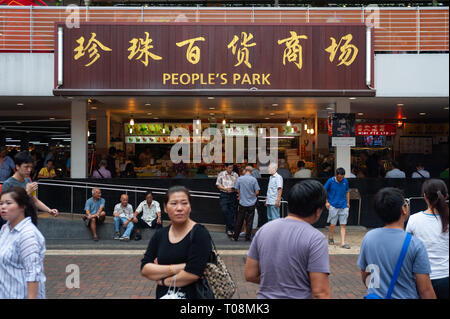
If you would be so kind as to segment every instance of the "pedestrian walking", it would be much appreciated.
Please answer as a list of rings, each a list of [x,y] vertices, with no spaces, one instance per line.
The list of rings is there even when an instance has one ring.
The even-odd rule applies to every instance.
[[[167,192],[164,204],[165,211],[171,221],[171,225],[158,230],[151,239],[141,263],[141,272],[142,276],[157,282],[156,297],[158,299],[167,295],[171,286],[175,286],[177,291],[176,295],[176,299],[198,299],[197,286],[203,275],[208,261],[212,252],[211,238],[209,232],[201,225],[190,219],[191,209],[191,197],[188,189],[182,186],[172,186]]]
[[[446,185],[442,180],[436,179],[425,180],[422,186],[422,193],[427,206],[426,210],[414,214],[409,218],[406,230],[423,242],[426,248],[430,262],[431,270],[430,278],[435,292],[438,299],[449,299],[449,210],[447,201],[448,199],[448,190]]]
[[[270,163],[268,168],[270,176],[268,186],[266,197],[265,205],[267,208],[267,217],[269,222],[275,219],[280,218],[280,211],[281,197],[283,189],[283,179],[277,172],[278,167],[276,163]]]
[[[246,225],[245,238],[246,242],[251,240],[253,222],[257,200],[260,189],[258,182],[252,175],[253,166],[247,166],[244,170],[244,175],[238,178],[235,187],[238,195],[239,201],[238,211],[236,219],[236,223],[233,236],[232,235],[231,240],[236,241],[238,240],[241,230],[243,226],[244,220]]]
[[[327,222],[330,223],[328,243],[332,245],[334,244],[334,231],[338,221],[340,225],[341,241],[341,248],[350,249],[351,247],[345,243],[346,229],[347,221],[349,214],[350,203],[349,186],[348,180],[344,177],[346,171],[342,168],[337,168],[335,176],[328,179],[324,186],[327,192],[326,208],[328,209],[329,213]]]
[[[366,297],[372,299],[432,299],[436,298],[430,279],[431,270],[427,252],[423,242],[416,237],[412,236],[404,231],[404,225],[409,216],[409,202],[403,198],[402,191],[396,188],[388,187],[380,190],[376,195],[374,200],[375,212],[386,226],[372,230],[364,236],[357,264],[361,270],[362,280],[368,289]]]
[[[233,236],[233,232],[235,227],[235,219],[237,207],[237,197],[236,192],[234,188],[239,175],[233,171],[233,164],[229,163],[230,164],[225,164],[225,170],[219,173],[216,181],[216,185],[220,192],[220,206],[223,214],[225,218],[226,226],[226,232],[229,237]]]
[[[37,209],[50,214],[57,218],[58,214],[58,210],[49,208],[41,201],[37,198],[38,183],[34,182],[30,179],[30,175],[33,168],[34,161],[32,156],[27,151],[23,151],[16,154],[14,158],[15,168],[16,169],[15,173],[4,182],[2,186],[2,192],[7,192],[10,188],[15,187],[20,187],[26,190],[27,194],[31,197],[34,204]],[[4,223],[0,218],[0,226]]]
[[[247,281],[259,284],[258,298],[277,299],[316,299],[331,298],[331,294],[328,277],[330,273],[328,246],[325,236],[311,225],[317,222],[320,217],[326,201],[326,191],[320,182],[313,180],[307,180],[296,184],[290,189],[288,196],[288,204],[289,212],[286,218],[276,220],[266,224],[259,229],[254,238],[249,250],[244,272],[245,277]]]
[[[2,227],[0,231],[0,299],[41,299],[45,298],[45,286],[46,278],[44,274],[45,240],[42,234],[37,228],[37,214],[33,199],[29,196],[23,188],[19,187],[12,187],[2,193],[0,200],[0,211],[1,217],[7,222]]]

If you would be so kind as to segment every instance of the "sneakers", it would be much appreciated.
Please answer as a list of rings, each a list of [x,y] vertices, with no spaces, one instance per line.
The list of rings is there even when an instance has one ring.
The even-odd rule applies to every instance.
[[[126,236],[122,236],[121,238],[120,236],[120,241],[129,241],[130,239],[130,238]]]
[[[114,240],[118,240],[122,237],[120,237],[120,233],[115,233],[114,237],[113,238]]]

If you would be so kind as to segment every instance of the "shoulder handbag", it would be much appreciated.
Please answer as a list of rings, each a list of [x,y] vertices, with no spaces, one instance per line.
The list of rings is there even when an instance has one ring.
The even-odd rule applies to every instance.
[[[218,253],[216,248],[214,242],[210,236],[211,243],[213,248],[208,262],[205,271],[206,275],[204,277],[207,283],[211,289],[215,299],[230,299],[234,294],[237,288],[235,283],[225,264]],[[191,232],[191,240],[192,240],[194,232]],[[201,227],[205,227],[199,224],[197,224]]]
[[[400,273],[401,268],[409,246],[412,236],[410,233],[407,233],[402,248],[400,255],[397,261],[396,268],[395,268],[393,276],[390,283],[386,297],[384,299],[391,299],[391,296],[397,280]],[[372,293],[365,296],[364,299],[382,299],[384,298],[382,298],[376,294]]]

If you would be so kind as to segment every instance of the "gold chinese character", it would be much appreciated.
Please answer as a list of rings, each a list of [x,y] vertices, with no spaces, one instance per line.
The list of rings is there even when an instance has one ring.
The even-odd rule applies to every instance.
[[[332,43],[325,51],[330,53],[330,62],[333,62],[339,46],[341,53],[338,58],[340,62],[338,66],[343,64],[347,66],[351,65],[355,59],[358,53],[358,48],[354,45],[350,43],[352,39],[352,34],[348,34],[343,36],[339,42],[340,43],[336,43],[336,40],[332,37],[330,37]],[[342,40],[345,40],[345,43],[341,46]]]
[[[112,51],[111,49],[105,46],[96,39],[95,40],[96,34],[97,33],[91,33],[91,37],[86,46],[84,48],[84,43],[85,39],[82,35],[78,40],[75,41],[80,45],[78,47],[74,49],[74,52],[78,52],[77,53],[74,57],[75,60],[77,60],[81,57],[85,55],[86,51],[89,53],[89,58],[90,58],[94,57],[92,61],[89,63],[85,65],[87,67],[91,65],[97,60],[100,58],[100,54],[98,52],[98,47],[104,51]]]
[[[196,37],[198,38],[189,39],[175,44],[179,47],[186,46],[184,45],[189,44],[186,55],[187,60],[191,63],[193,64],[197,64],[200,60],[200,49],[198,46],[194,46],[194,42],[199,41],[205,41],[205,37]]]
[[[132,44],[132,46],[127,51],[131,51],[128,57],[130,61],[137,53],[141,53],[140,54],[136,59],[141,61],[147,68],[148,64],[148,57],[152,58],[154,60],[160,60],[163,58],[159,56],[150,52],[149,50],[153,48],[155,46],[151,45],[151,44],[153,40],[149,38],[149,33],[147,32],[143,32],[147,35],[145,40],[141,38],[137,39],[138,38],[134,38],[128,42]],[[144,60],[140,59],[144,56]]]
[[[302,47],[299,43],[299,39],[307,39],[307,35],[299,35],[294,31],[290,31],[291,37],[289,38],[278,40],[278,45],[285,43],[286,45],[286,49],[284,50],[283,61],[283,65],[286,65],[286,59],[288,59],[288,62],[294,62],[300,70],[302,67]]]
[[[249,61],[249,52],[248,48],[251,47],[256,46],[256,43],[247,43],[250,42],[253,38],[253,34],[249,33],[248,35],[246,32],[242,32],[241,35],[241,39],[240,47],[237,53],[237,58],[238,62],[233,66],[238,66],[244,62],[247,67],[250,68],[252,67],[250,62]],[[239,38],[236,34],[233,39],[228,45],[228,49],[232,48],[232,54],[235,55],[237,50]]]

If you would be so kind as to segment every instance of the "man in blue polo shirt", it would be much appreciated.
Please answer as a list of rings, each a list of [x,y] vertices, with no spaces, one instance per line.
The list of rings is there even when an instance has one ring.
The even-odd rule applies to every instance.
[[[329,214],[327,222],[330,222],[330,226],[328,240],[328,244],[334,244],[334,232],[338,219],[339,219],[341,235],[341,248],[351,249],[349,245],[345,243],[346,226],[349,213],[350,204],[349,187],[348,181],[345,177],[345,170],[342,168],[337,168],[335,176],[328,179],[324,186],[328,194],[328,198],[326,204]]]

